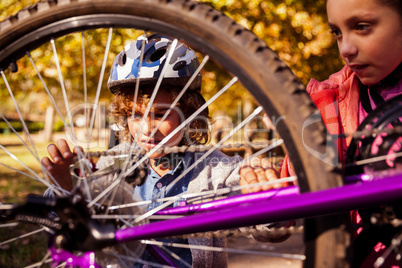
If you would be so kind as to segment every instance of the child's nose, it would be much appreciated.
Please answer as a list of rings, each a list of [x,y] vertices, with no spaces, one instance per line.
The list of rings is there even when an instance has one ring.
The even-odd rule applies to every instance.
[[[350,59],[357,55],[358,50],[356,45],[354,41],[353,43],[353,38],[347,37],[349,36],[344,35],[340,44],[339,43],[340,47],[339,48],[341,56],[345,59]]]
[[[155,127],[154,120],[153,120],[148,117],[145,119],[144,120],[142,124],[142,132],[143,134],[148,136],[151,135]]]

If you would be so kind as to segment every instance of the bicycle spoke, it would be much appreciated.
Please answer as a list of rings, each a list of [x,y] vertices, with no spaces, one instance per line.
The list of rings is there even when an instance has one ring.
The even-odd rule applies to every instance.
[[[47,85],[44,79],[40,73],[29,51],[27,51],[26,54],[36,73],[36,74],[41,82],[41,83],[45,90],[52,104],[59,116],[63,123],[71,134],[72,136],[72,131],[71,133],[70,128],[67,124],[63,115],[59,108],[59,107],[56,102],[49,90]]]
[[[9,243],[16,241],[16,240],[24,238],[41,232],[45,231],[45,228],[41,228],[36,230],[35,230],[31,232],[27,233],[24,234],[14,238],[6,240],[7,241],[0,242],[0,247]]]
[[[210,58],[206,55],[200,64],[200,65],[197,69],[183,88],[176,98],[175,98],[170,106],[163,116],[158,124],[151,133],[145,143],[147,142],[153,137],[160,127],[172,110],[176,105],[187,90],[196,77],[198,75],[209,59]],[[126,170],[125,167],[124,169],[123,167],[123,174]],[[130,150],[129,155],[133,154]],[[144,148],[142,147],[141,146],[140,150]],[[136,111],[133,111],[133,115],[134,113]],[[135,147],[131,147],[132,149]],[[138,85],[139,83],[135,84]],[[126,169],[128,166],[127,164]],[[136,100],[136,98],[133,99]],[[134,103],[136,103],[135,100]],[[131,164],[133,163],[128,163]]]
[[[42,261],[36,263],[25,267],[26,268],[30,268],[41,267],[45,264],[51,263],[52,261],[51,257],[50,259],[50,254],[48,251],[47,253],[42,260]]]
[[[157,267],[164,268],[171,268],[171,266],[168,266],[153,262],[145,261],[137,257],[137,258],[129,256],[115,254],[109,253],[110,256],[118,257],[119,259],[120,260],[124,262],[125,261],[130,261],[135,263],[139,263],[145,265],[150,265],[148,266],[159,268]]]
[[[32,146],[28,146],[25,142],[23,142],[26,147],[27,148],[28,148],[34,158],[39,162],[40,162],[39,157],[37,152],[33,141],[24,119],[18,105],[7,79],[3,71],[1,69],[0,71],[1,75],[8,91],[9,95],[11,98],[21,123],[22,123],[23,129],[27,136],[31,145]],[[19,161],[17,157],[7,150],[6,151],[5,147],[1,146],[0,148],[4,151],[12,158],[19,163],[38,179],[40,181],[44,181],[38,176],[37,176],[35,172],[23,163]],[[1,112],[1,116],[14,133],[18,133],[15,130],[4,117],[2,113]],[[22,140],[20,136],[17,134],[21,141]]]
[[[186,267],[190,268],[194,267],[191,265],[187,262],[181,258],[176,254],[168,249],[163,245],[158,245],[161,249],[174,259],[179,262]],[[165,243],[168,244],[170,245],[170,243]],[[150,243],[147,245],[151,245]]]
[[[200,65],[186,84],[178,95],[160,120],[158,124],[153,130],[151,134],[149,135],[148,139],[145,143],[149,141],[155,134],[172,110],[176,105],[194,80],[204,66],[207,62],[209,58],[208,56],[205,56]],[[127,160],[122,169],[122,173],[126,172],[127,168],[131,165],[133,164],[129,157]],[[134,99],[134,103],[136,103],[136,98],[138,90],[137,88],[136,88],[135,95]],[[141,54],[140,65],[142,64],[142,57],[144,53],[143,54],[143,50]],[[132,153],[132,150],[134,147],[133,145],[130,150],[129,155],[133,154]],[[139,85],[139,81],[138,80],[141,78],[136,78],[138,79],[136,85],[136,87]],[[135,108],[133,111],[133,117],[135,113]],[[172,51],[174,51],[174,47],[171,47]],[[143,43],[142,49],[144,49],[144,45]],[[110,204],[113,199],[112,197],[110,202]],[[144,148],[140,148],[140,150],[142,149]]]
[[[41,177],[37,177],[33,175],[31,175],[27,173],[10,166],[3,163],[0,163],[0,165],[1,165],[20,174],[24,176],[28,177],[32,179],[46,184],[47,182],[47,186],[51,187],[51,186],[46,180],[42,180],[42,178]],[[34,172],[35,174],[37,173],[35,172]]]
[[[33,152],[31,148],[22,138],[15,129],[4,116],[0,111],[0,116],[5,123],[6,123],[9,128],[18,138],[24,145],[29,151],[30,152],[32,156],[34,156],[37,161],[40,162],[37,152]]]
[[[115,249],[110,247],[108,251],[104,251],[102,254],[110,257],[112,261],[110,262],[113,263],[114,259],[118,260],[119,262],[118,264],[120,268],[123,264],[123,267],[132,267],[135,263],[139,264],[148,265],[152,267],[170,268],[171,266],[162,265],[162,264],[144,260],[140,258],[137,254],[128,248],[127,247],[127,246],[123,244],[122,246],[122,250],[127,252],[124,253],[126,254],[119,253],[114,250]]]
[[[18,225],[20,223],[16,222],[11,222],[13,223],[0,224],[0,228],[5,228],[14,227]],[[1,202],[0,204],[1,206]]]
[[[126,176],[141,164],[142,164],[144,160],[161,148],[161,147],[175,135],[185,127],[190,122],[197,116],[213,102],[235,83],[237,82],[237,77],[234,77],[231,81],[202,106],[188,118],[183,122],[173,131],[167,136],[151,150],[142,158],[144,159],[139,160],[136,165],[133,166],[124,173],[123,176]]]
[[[83,30],[81,33],[81,44],[82,64],[83,80],[84,102],[84,108],[85,126],[88,127],[88,103],[87,76],[86,64],[85,41],[85,33]],[[89,142],[91,137],[92,129],[92,128],[88,129],[87,127],[86,134],[86,139],[87,151],[89,151]],[[87,197],[90,201],[92,199],[88,184],[86,180],[83,181],[84,184],[84,188],[87,195]],[[99,84],[101,84],[100,82],[104,75],[104,68],[106,59],[105,61],[104,59],[104,63],[102,66],[102,70],[103,74],[101,74],[99,80]],[[98,94],[96,98],[95,97],[95,102],[97,102],[99,98],[98,90],[99,92],[100,90],[100,86],[98,86],[97,94]],[[104,58],[106,58],[107,53],[108,55],[109,48],[105,49],[105,54]],[[110,39],[108,36],[108,41],[107,43],[109,47],[110,45]],[[96,109],[94,112],[93,110],[93,115],[97,114],[96,113]],[[91,120],[91,124],[90,124],[92,127],[92,118]],[[109,29],[109,36],[111,35]]]
[[[49,172],[45,167],[43,167],[41,163],[37,154],[38,153],[33,152],[30,147],[22,138],[15,129],[3,115],[0,111],[0,115],[4,121],[12,131],[24,145],[41,166],[42,170],[42,171],[45,175],[49,176],[58,188],[60,189],[60,185],[58,183]],[[42,182],[46,181],[47,182],[47,176],[43,181],[40,177],[36,176],[32,176],[26,173],[7,165],[2,163],[0,163],[0,165],[2,165],[23,175],[31,178],[38,181]],[[47,187],[52,187],[51,185],[47,183]],[[13,158],[16,159],[16,158],[17,157]]]
[[[252,119],[263,110],[259,106],[253,113],[242,122],[219,142],[209,150],[206,152],[189,167],[185,170],[174,180],[168,185],[165,189],[170,186],[173,185],[183,178],[186,175],[194,168],[203,161],[213,152],[228,139],[235,133],[242,128]],[[148,216],[153,214],[163,208],[173,203],[175,201],[170,201],[144,214],[144,219]],[[180,199],[181,198],[181,194],[176,196],[176,200]],[[164,192],[160,192],[156,198],[158,198]],[[209,181],[213,180],[209,177]],[[142,220],[140,217],[138,220]]]
[[[277,257],[286,259],[301,260],[305,260],[305,256],[304,255],[296,254],[289,254],[269,252],[256,251],[236,249],[217,247],[202,246],[196,245],[192,245],[176,243],[169,243],[158,241],[142,240],[141,242],[145,244],[151,245],[164,246],[168,246],[180,248],[196,249],[208,251],[223,252],[227,252],[239,254],[245,254],[265,256],[272,257]]]
[[[53,96],[50,92],[46,83],[39,71],[29,51],[27,51],[26,54],[37,75],[49,98],[52,104],[59,116],[62,121],[64,126],[66,127],[66,130],[70,135],[74,140],[73,128],[72,130],[68,124],[67,124],[63,115]],[[52,178],[55,183],[58,184],[57,181]]]
[[[214,195],[221,195],[226,194],[232,191],[235,191],[255,186],[260,186],[271,185],[277,183],[282,183],[286,182],[287,183],[296,181],[297,177],[293,176],[293,177],[282,178],[274,182],[267,182],[257,183],[252,185],[240,186],[233,186],[229,188],[226,188],[214,190],[198,193],[192,194],[188,194],[184,193],[180,196],[185,199],[193,197],[204,197],[208,198]],[[119,209],[134,206],[139,206],[146,205],[150,204],[155,201],[158,202],[162,202],[166,201],[177,200],[177,197],[166,197],[164,198],[159,198],[153,201],[152,200],[136,202],[131,204],[125,204],[108,207],[111,210]],[[245,163],[258,156],[268,152],[274,148],[275,148],[283,143],[283,140],[277,140],[270,145],[265,148],[258,151],[249,157],[243,160],[236,164],[237,167],[241,166]]]
[[[88,99],[87,80],[86,60],[85,49],[85,33],[83,30],[81,33],[81,45],[82,63],[83,81],[84,101],[85,106],[84,107],[85,126],[88,126],[88,106],[87,108],[88,103]],[[89,141],[90,137],[89,131],[88,130],[86,131],[87,141]],[[87,150],[89,150],[89,142],[87,142]]]
[[[113,28],[109,28],[107,41],[104,54],[103,61],[100,74],[94,102],[93,107],[93,111],[90,123],[89,129],[90,131],[88,136],[89,138],[92,134],[92,130],[93,130],[96,112],[98,108],[99,100],[100,93],[104,76],[107,62],[107,58],[109,53],[112,36],[113,32]],[[89,140],[86,141],[89,143]]]
[[[91,218],[94,219],[127,219],[129,220],[137,218],[141,216],[142,215],[122,215],[118,214],[120,215],[92,215]],[[154,220],[164,220],[180,218],[182,216],[172,216],[166,215],[168,216],[162,215],[154,215],[149,218],[149,219]],[[125,206],[124,208],[126,208]]]
[[[63,75],[61,69],[60,63],[54,39],[52,38],[50,41],[52,48],[53,54],[53,58],[55,62],[56,67],[59,79],[60,87],[62,91],[62,94],[65,107],[67,115],[68,122],[63,120],[64,126],[70,131],[68,131],[74,143],[74,145],[78,145],[78,143],[75,138],[74,131],[74,125],[70,109],[70,106],[65,86]]]
[[[123,164],[121,171],[123,173],[126,171],[129,165],[132,165],[132,161],[130,159],[130,155],[131,157],[134,148],[132,143],[128,156]],[[139,90],[140,81],[140,77],[139,75],[136,79],[135,92],[134,90],[133,103],[136,105],[137,101]],[[139,69],[140,69],[143,63],[145,46],[145,39],[142,41],[140,58],[139,65]],[[113,196],[110,200],[106,210],[104,214],[108,214],[109,210],[109,208],[113,202],[114,198],[114,196],[117,192],[115,189],[112,194]],[[132,118],[134,118],[135,114],[135,105],[133,105],[132,114]],[[108,194],[104,196],[105,201],[106,200],[109,194]],[[145,35],[145,31],[143,35],[144,37]],[[123,183],[123,180],[121,180],[121,183]],[[119,180],[119,178],[116,179]],[[117,189],[117,187],[114,188]]]
[[[155,134],[172,110],[176,105],[189,87],[196,77],[207,62],[209,58],[208,56],[205,56],[200,65],[192,76],[175,99],[174,100],[158,123],[158,125],[154,128],[152,132],[149,136],[147,141],[145,143],[149,141]],[[127,158],[126,162],[123,166],[122,171],[122,173],[126,172],[127,168],[133,164],[131,160],[130,162],[130,158]],[[109,202],[108,208],[110,207],[112,202],[114,199],[114,197],[112,197]],[[131,156],[134,146],[131,146],[131,151],[127,154]],[[135,92],[136,93],[134,99],[134,103],[136,103],[136,95],[138,91],[137,92],[137,88]],[[140,85],[139,84],[139,81],[137,81],[136,86]],[[141,65],[142,59],[141,57],[140,61],[140,65]],[[135,113],[135,110],[133,110],[133,117]],[[174,51],[174,47],[170,49],[172,49],[172,51]],[[144,48],[144,44],[143,43],[142,49]],[[143,51],[141,55],[145,54],[143,53]],[[116,194],[116,191],[113,193]],[[142,149],[144,148],[140,148],[140,150]]]
[[[38,154],[34,145],[34,143],[31,136],[27,126],[18,105],[13,93],[11,89],[7,79],[3,71],[1,69],[0,71],[1,75],[8,91],[9,95],[11,98],[14,104],[16,111],[21,122],[25,133],[26,133],[33,150],[34,150],[35,153],[34,156],[38,157]]]
[[[41,182],[45,185],[46,185],[53,190],[60,194],[60,193],[56,188],[54,185],[48,184],[50,183],[40,177],[36,172],[29,167],[17,157],[8,150],[2,145],[0,143],[0,149],[7,153],[8,155],[22,166],[30,173],[32,174],[32,176],[36,178],[36,180],[40,181]]]
[[[66,91],[64,82],[63,73],[62,75],[60,64],[54,39],[51,39],[50,43],[51,43],[52,48],[53,52],[53,56],[56,66],[59,79],[59,81],[62,92],[64,103],[67,113],[67,115],[71,130],[74,131],[74,129],[72,117],[70,112],[70,107]]]
[[[113,182],[108,188],[106,188],[104,192],[96,197],[93,201],[88,204],[88,207],[90,207],[105,195],[109,193],[115,186],[119,184],[123,177],[127,176],[129,174],[140,165],[154,153],[158,150],[178,132],[184,128],[190,122],[203,110],[211,103],[217,98],[221,95],[237,81],[237,78],[235,77],[223,88],[209,100],[196,111],[193,115],[188,118],[182,123],[159,143],[152,149],[141,159],[134,165],[128,169],[125,173],[121,173],[118,179]]]
[[[137,132],[137,136],[138,135],[142,132],[142,127],[145,123],[147,117],[152,107],[158,91],[167,70],[168,64],[165,64],[158,79],[153,91],[146,109],[143,115],[141,120],[140,127]],[[167,62],[169,62],[177,45],[178,40],[176,38],[172,43],[167,56],[166,61]],[[123,166],[122,171],[116,181],[120,183],[124,181],[123,179],[123,175],[127,169],[129,164],[130,164],[130,160],[129,157]],[[114,199],[114,196],[116,193],[115,189],[114,191],[110,193],[112,196],[109,201],[109,203],[112,203]],[[134,112],[132,116],[134,119]],[[134,92],[137,94],[138,92],[139,91]],[[130,156],[132,152],[130,150]]]
[[[390,157],[390,155],[383,155],[381,156],[373,157],[362,160],[356,161],[355,163],[351,164],[344,165],[347,167],[354,166],[363,166],[369,164],[383,161]],[[392,153],[392,156],[396,157],[394,158],[400,157],[402,156],[402,152],[398,152],[396,153]]]
[[[374,264],[374,267],[377,268],[382,267],[385,262],[385,261],[392,252],[395,251],[400,247],[402,238],[402,234],[400,234],[396,237],[395,237],[391,240],[391,244],[384,252],[380,257],[378,257]]]

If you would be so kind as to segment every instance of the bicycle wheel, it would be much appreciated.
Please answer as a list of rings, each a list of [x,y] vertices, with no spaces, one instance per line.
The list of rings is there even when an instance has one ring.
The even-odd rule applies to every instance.
[[[231,75],[237,77],[241,84],[264,109],[271,119],[279,119],[275,125],[275,130],[283,140],[288,154],[293,164],[299,186],[302,192],[316,191],[342,185],[342,181],[337,168],[337,155],[334,147],[328,139],[325,127],[320,118],[314,117],[316,108],[301,84],[289,69],[266,44],[249,31],[235,23],[225,15],[201,3],[186,1],[175,1],[129,0],[73,1],[67,0],[39,2],[0,23],[0,66],[3,78],[3,88],[8,88],[13,97],[12,86],[17,85],[15,94],[22,95],[28,93],[33,96],[34,87],[43,87],[41,80],[47,78],[48,92],[60,87],[65,96],[61,102],[68,108],[60,113],[67,113],[66,128],[72,124],[71,109],[67,100],[66,88],[73,90],[68,97],[73,99],[84,95],[77,92],[75,83],[82,82],[84,88],[97,87],[91,79],[73,77],[64,80],[58,58],[52,65],[57,67],[55,71],[47,70],[42,63],[28,67],[31,60],[50,58],[53,50],[53,55],[70,56],[61,49],[67,49],[81,37],[72,33],[83,32],[82,36],[87,36],[86,31],[95,31],[94,35],[102,35],[94,29],[110,28],[119,29],[132,29],[164,34],[184,41],[202,55],[207,55]],[[313,265],[317,267],[336,265],[345,256],[336,256],[335,252],[344,247],[343,241],[337,241],[338,233],[327,235],[326,231],[319,234],[313,230],[314,244],[314,251],[308,250],[306,266]],[[85,75],[93,75],[95,59],[89,58],[88,53],[83,61]],[[102,89],[103,76],[109,57],[105,52],[104,64],[100,67],[100,75],[98,90]],[[28,114],[32,119],[33,111],[17,112],[2,111],[4,118],[11,113]],[[99,90],[94,102],[94,108],[99,106]],[[74,77],[76,69],[71,67],[67,72]],[[69,61],[62,63],[66,69],[73,65]],[[35,149],[31,149],[36,159],[39,155]],[[111,35],[106,35],[99,40],[110,39]],[[34,68],[44,75],[38,77]],[[104,52],[91,51],[98,55]],[[13,102],[17,102],[18,96],[13,98]],[[2,164],[9,170],[9,164]],[[45,48],[49,48],[49,52],[43,52]],[[75,51],[84,51],[81,47]],[[75,133],[71,139],[76,139]],[[20,83],[23,78],[25,83]],[[325,248],[325,252],[319,251]]]

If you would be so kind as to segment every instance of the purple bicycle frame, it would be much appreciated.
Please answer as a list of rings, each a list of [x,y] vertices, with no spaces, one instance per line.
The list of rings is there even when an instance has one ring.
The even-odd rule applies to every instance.
[[[402,174],[397,174],[383,180],[377,180],[352,184],[321,191],[299,194],[298,187],[292,186],[285,188],[272,190],[262,193],[251,194],[228,198],[222,201],[216,201],[200,205],[187,206],[165,210],[159,214],[187,214],[197,212],[204,212],[183,218],[168,220],[129,228],[116,231],[115,236],[117,242],[124,242],[132,240],[148,239],[185,234],[254,225],[293,219],[312,217],[321,215],[344,212],[352,210],[387,204],[402,198]]]
[[[116,231],[115,236],[117,243],[144,239],[150,239],[176,235],[210,231],[254,225],[287,220],[312,217],[321,215],[337,213],[387,204],[402,199],[402,174],[391,175],[384,180],[380,179],[367,181],[367,175],[363,174],[359,177],[350,178],[350,182],[360,181],[360,182],[326,190],[300,194],[297,186],[278,189],[232,197],[221,200],[206,203],[166,209],[157,213],[161,215],[178,215],[198,213],[187,217],[156,222],[144,225],[136,226]],[[51,248],[52,259],[70,260],[72,264],[79,265],[83,267],[100,267],[93,263],[94,257],[93,252],[88,252],[81,256],[76,256],[68,252]],[[151,251],[155,251],[156,256],[165,264],[175,266],[169,259],[164,252],[151,247]]]

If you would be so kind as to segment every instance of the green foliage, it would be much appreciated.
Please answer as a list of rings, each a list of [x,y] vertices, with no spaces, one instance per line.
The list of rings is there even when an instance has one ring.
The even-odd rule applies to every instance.
[[[320,80],[325,79],[332,73],[340,69],[343,63],[339,57],[337,49],[326,22],[325,7],[325,0],[245,0],[241,1],[229,0],[200,0],[223,12],[265,41],[306,85],[311,77]],[[66,89],[72,92],[69,96],[71,101],[70,106],[78,105],[78,100],[83,101],[83,78],[81,49],[72,49],[81,46],[82,37],[80,33],[69,35],[55,40]],[[26,71],[24,77],[20,74],[11,74],[10,84],[18,101],[26,102],[27,114],[43,114],[50,101],[48,97],[39,97],[28,101],[25,97],[36,92],[43,92],[43,87],[27,57],[18,61],[19,69]],[[86,41],[86,70],[88,93],[88,101],[91,102],[98,86],[99,78],[99,69],[103,59],[104,47],[107,37],[107,29],[89,31],[85,33]],[[32,59],[46,59],[49,65],[38,64],[38,68],[41,74],[46,77],[49,89],[55,97],[56,101],[64,113],[65,109],[60,87],[60,82],[55,67],[50,45],[45,45],[32,52]],[[203,72],[204,84],[203,93],[207,98],[228,82],[229,77],[213,63],[209,63],[207,67]],[[237,114],[237,103],[248,101],[252,98],[244,95],[244,91],[238,84],[229,90],[230,98],[221,98],[209,108],[212,113],[222,107],[228,107],[232,110],[225,111],[233,117]],[[107,72],[113,59],[129,40],[133,40],[140,34],[134,31],[115,29],[108,58]],[[38,1],[36,0],[3,0],[0,4],[0,19],[14,13],[23,7]],[[2,110],[9,111],[8,106],[10,102],[4,100],[8,93],[5,89],[4,82],[0,78],[0,101]],[[111,96],[106,87],[107,74],[103,79],[102,84],[101,98],[107,101]]]
[[[33,263],[41,262],[44,255],[45,256],[47,252],[47,236],[43,233],[37,233],[39,234],[32,235],[25,238],[17,240],[18,241],[14,243],[10,243],[0,247],[0,266],[12,268],[13,267],[25,267]],[[29,232],[34,231],[39,228],[33,225],[25,224],[19,224],[18,227],[2,228],[0,230],[0,241],[4,241],[8,239],[13,238],[18,235],[22,235]],[[46,265],[41,266],[44,267],[51,267]]]
[[[241,1],[229,0],[200,0],[223,12],[237,22],[256,34],[260,39],[264,40],[271,49],[275,51],[282,60],[287,63],[298,78],[306,85],[311,78],[319,80],[324,80],[331,74],[341,69],[343,63],[339,56],[336,44],[333,39],[326,21],[325,0],[306,0],[275,0],[271,1],[261,0],[245,0]],[[244,94],[244,90],[238,84],[229,90],[230,97],[213,104],[210,110],[213,112],[221,107],[231,107],[231,110],[225,110],[233,119],[240,114],[238,104],[250,101],[250,96]],[[208,75],[204,74],[204,94],[209,96],[230,79],[214,66],[207,69]]]
[[[26,122],[27,126],[28,129],[30,133],[36,132],[44,128],[44,123],[42,122]],[[23,126],[21,122],[19,121],[15,121],[13,122],[9,122],[10,124],[17,132],[21,132],[23,130]],[[0,132],[3,133],[8,132],[9,130],[9,126],[5,123],[7,122],[0,121]]]
[[[271,49],[278,53],[279,57],[286,62],[293,71],[301,80],[305,85],[312,78],[320,80],[326,79],[330,74],[339,70],[342,66],[342,62],[338,55],[337,48],[330,33],[326,20],[324,0],[275,0],[271,1],[261,0],[226,1],[227,0],[201,0],[220,10],[233,19],[253,32],[261,39],[265,41]],[[325,64],[322,63],[325,58]]]
[[[15,14],[16,12],[25,7],[35,3],[39,1],[40,0],[2,0],[0,3],[0,21],[11,15]]]
[[[25,122],[30,133],[34,133],[36,132],[44,129],[44,122]],[[18,132],[24,131],[23,130],[23,126],[21,122],[19,121],[12,121],[14,122],[9,122],[13,129],[14,129]],[[56,132],[60,131],[64,128],[64,124],[61,120],[57,120],[53,125],[53,130]],[[3,121],[0,121],[0,133],[10,133],[10,129],[7,123]]]

